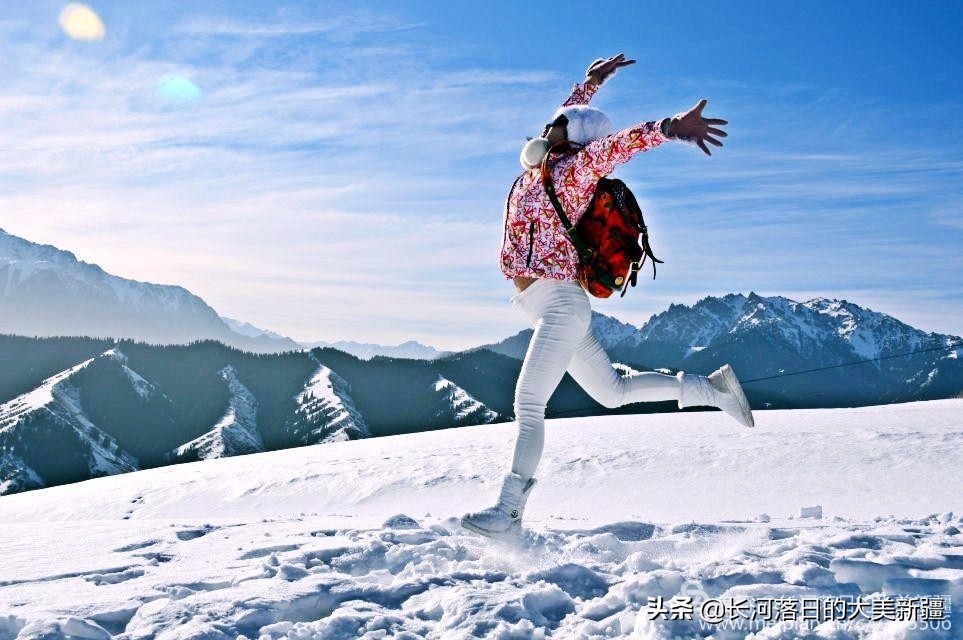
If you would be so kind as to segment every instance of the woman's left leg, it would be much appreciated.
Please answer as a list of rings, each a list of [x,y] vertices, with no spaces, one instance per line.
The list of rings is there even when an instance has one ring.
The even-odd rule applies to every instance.
[[[596,337],[590,324],[569,363],[568,372],[577,383],[594,399],[600,404],[608,408],[615,408],[627,404],[640,402],[679,401],[681,382],[676,376],[652,372],[638,372],[626,375],[621,374],[613,367],[610,359]]]
[[[624,375],[614,369],[608,356],[589,325],[569,364],[568,372],[587,393],[603,406],[610,408],[640,402],[676,401],[680,409],[691,406],[706,406],[719,408],[745,426],[751,427],[755,424],[751,409],[736,375],[727,364],[708,376],[680,373],[674,376],[653,372],[640,372]]]

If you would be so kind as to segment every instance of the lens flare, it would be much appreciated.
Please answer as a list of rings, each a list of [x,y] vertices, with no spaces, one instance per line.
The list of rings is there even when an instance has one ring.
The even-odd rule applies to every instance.
[[[202,95],[201,89],[192,81],[184,76],[180,75],[169,75],[160,79],[157,85],[157,92],[164,100],[174,103],[183,103],[192,102],[200,99]]]
[[[59,23],[63,31],[71,38],[83,41],[96,41],[103,40],[106,34],[106,27],[97,13],[87,5],[79,3],[69,3],[61,12],[59,16]]]

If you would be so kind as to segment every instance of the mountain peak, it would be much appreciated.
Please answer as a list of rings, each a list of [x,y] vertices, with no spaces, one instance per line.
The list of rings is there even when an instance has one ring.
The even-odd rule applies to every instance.
[[[246,336],[232,330],[212,307],[182,286],[156,284],[116,276],[106,272],[99,265],[78,260],[74,253],[49,245],[39,244],[0,230],[0,281],[5,285],[0,290],[0,306],[18,311],[0,317],[0,332],[32,336],[90,335],[126,338],[161,344],[182,343],[203,339],[214,339],[242,349],[276,352],[298,348],[294,341],[266,336]]]
[[[829,360],[840,361],[878,358],[881,354],[909,351],[934,342],[939,336],[916,329],[888,315],[865,308],[844,299],[814,297],[802,303],[780,296],[763,296],[751,291],[748,295],[730,294],[721,297],[707,296],[691,306],[673,304],[664,312],[654,315],[640,330],[643,342],[665,345],[665,357],[681,367],[681,360],[698,353],[705,357],[714,352],[726,352],[732,342],[776,345],[782,354],[792,353],[794,358],[804,361],[815,353],[824,352]]]
[[[36,261],[50,261],[61,263],[76,262],[83,265],[89,264],[78,260],[72,252],[60,249],[52,245],[36,243],[12,234],[0,229],[0,259],[23,261],[27,260]]]
[[[430,360],[445,356],[447,352],[440,351],[431,346],[420,343],[415,340],[409,340],[398,345],[393,346],[370,343],[364,343],[346,340],[334,342],[320,341],[301,344],[307,348],[332,348],[352,355],[363,360],[369,360],[379,356],[383,357],[424,360]]]

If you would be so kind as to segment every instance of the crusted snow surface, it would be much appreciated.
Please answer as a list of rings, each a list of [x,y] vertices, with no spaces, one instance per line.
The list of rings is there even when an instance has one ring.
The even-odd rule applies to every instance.
[[[447,416],[450,408],[451,417],[455,424],[462,424],[469,421],[473,424],[493,422],[499,418],[499,414],[491,409],[475,398],[463,388],[443,376],[439,375],[437,379],[432,385],[433,391],[445,400],[445,406],[443,410]]]
[[[296,412],[296,419],[310,426],[302,438],[305,444],[342,441],[354,438],[370,437],[371,433],[362,415],[355,405],[350,395],[350,385],[327,366],[321,364],[306,384],[304,389],[298,396],[297,400],[299,407]]]
[[[230,396],[228,407],[224,414],[210,430],[201,436],[177,448],[174,452],[174,457],[194,457],[206,459],[240,455],[264,451],[264,446],[259,433],[256,420],[257,410],[257,401],[249,389],[240,382],[233,367],[229,365],[220,370],[220,375],[228,385]]]
[[[509,456],[515,432],[512,424],[495,424],[315,446],[153,469],[0,498],[0,638],[200,639],[487,638],[584,638],[806,640],[958,639],[963,581],[962,496],[963,399],[866,408],[758,412],[756,430],[743,430],[718,412],[593,417],[548,421],[545,455],[526,515],[527,530],[516,540],[492,541],[460,530],[456,517],[493,501]],[[709,598],[808,598],[949,595],[953,625],[948,629],[881,621],[843,627],[827,621],[817,629],[702,626],[698,620],[649,620],[649,598]],[[823,518],[794,518],[800,506],[823,505]]]

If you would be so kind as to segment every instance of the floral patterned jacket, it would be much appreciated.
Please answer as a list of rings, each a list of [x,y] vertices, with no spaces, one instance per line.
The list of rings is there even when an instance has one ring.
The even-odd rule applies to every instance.
[[[578,256],[547,195],[541,180],[539,167],[521,174],[511,189],[505,206],[503,237],[500,252],[500,268],[507,279],[519,276],[577,281]],[[590,143],[576,153],[555,158],[552,164],[552,178],[560,201],[572,224],[576,224],[592,199],[598,180],[612,172],[618,164],[627,162],[634,154],[654,148],[668,139],[659,128],[660,120],[641,123]],[[587,104],[598,88],[591,84],[575,84],[572,94],[562,105]]]

